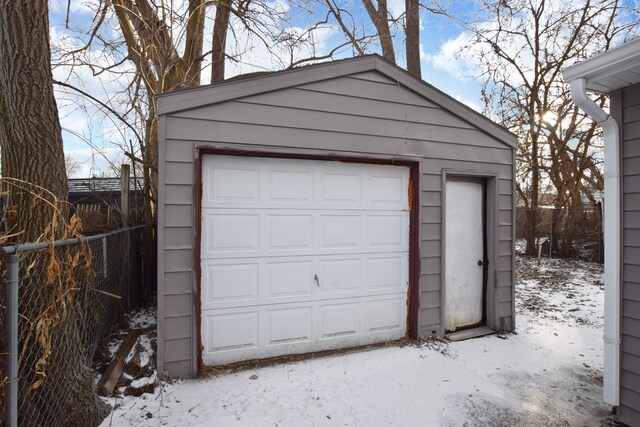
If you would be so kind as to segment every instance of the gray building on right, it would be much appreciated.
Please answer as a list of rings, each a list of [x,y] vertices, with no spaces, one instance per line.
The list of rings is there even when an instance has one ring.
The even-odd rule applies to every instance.
[[[605,155],[605,286],[604,341],[604,401],[618,407],[618,419],[624,423],[633,426],[640,426],[640,37],[613,49],[578,63],[563,71],[564,79],[570,84],[572,97],[578,106],[602,126],[604,135]],[[608,94],[610,103],[609,114],[591,99],[588,93]]]

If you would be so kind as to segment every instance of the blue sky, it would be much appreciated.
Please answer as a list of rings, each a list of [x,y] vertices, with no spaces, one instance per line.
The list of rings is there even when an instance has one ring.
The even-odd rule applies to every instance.
[[[475,71],[466,69],[463,61],[456,61],[455,54],[458,49],[463,31],[461,23],[477,15],[477,3],[472,1],[453,2],[449,10],[454,19],[426,12],[422,13],[421,22],[422,75],[424,80],[460,101],[477,109],[481,109],[480,96],[480,82],[474,78]],[[65,151],[82,164],[76,176],[88,176],[109,170],[107,159],[117,164],[124,159],[118,146],[129,136],[122,132],[122,125],[101,114],[95,114],[95,108],[88,102],[73,94],[63,94],[59,91],[58,101],[65,145]],[[99,80],[92,76],[91,71],[87,67],[72,69],[54,69],[54,77],[63,80],[70,77],[72,82],[98,98],[106,100],[123,85],[104,79]],[[50,0],[50,18],[52,45],[67,43],[66,35],[73,35],[72,31],[66,29],[67,0]],[[257,69],[278,69],[278,65],[265,58],[265,49],[259,48],[245,56],[245,61],[259,64],[261,68],[228,65],[227,76]],[[71,28],[79,27],[88,28],[94,16],[93,12],[82,4],[93,0],[72,0],[69,12]],[[396,39],[398,64],[404,67],[404,36],[400,31]],[[404,7],[404,0],[389,0],[390,11],[395,14],[401,13]],[[335,29],[326,31],[324,43],[328,46],[340,36]],[[287,0],[275,0],[275,7],[288,8]],[[303,24],[293,19],[290,25],[303,27]],[[361,22],[369,22],[368,16],[360,16]],[[213,14],[212,8],[208,21],[211,26]],[[211,39],[205,35],[205,41]]]

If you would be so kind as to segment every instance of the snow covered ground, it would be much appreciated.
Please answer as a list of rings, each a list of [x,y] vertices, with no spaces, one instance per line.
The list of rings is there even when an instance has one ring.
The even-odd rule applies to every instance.
[[[201,426],[579,426],[597,426],[609,423],[610,408],[602,402],[602,288],[601,265],[543,259],[540,267],[534,259],[519,258],[517,262],[519,277],[517,291],[517,333],[499,337],[495,335],[461,342],[449,343],[437,341],[400,346],[396,345],[338,355],[223,373],[201,379],[165,382],[152,394],[108,398],[108,402],[116,408],[101,426],[151,426],[162,425]]]

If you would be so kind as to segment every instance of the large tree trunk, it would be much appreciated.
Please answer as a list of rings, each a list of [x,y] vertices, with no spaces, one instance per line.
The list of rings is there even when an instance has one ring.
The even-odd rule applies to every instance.
[[[405,31],[406,35],[406,54],[407,68],[408,72],[421,79],[420,46],[419,33],[419,0],[405,0],[406,14],[406,27]]]
[[[47,190],[52,194],[42,191],[40,195],[53,203],[53,197],[65,202],[68,198],[67,180],[65,170],[61,130],[54,96],[50,63],[49,30],[47,0],[20,1],[0,0],[0,122],[2,122],[0,136],[0,147],[2,151],[2,175],[6,178],[18,178]],[[11,227],[22,232],[17,239],[21,241],[34,241],[42,234],[52,217],[48,203],[40,203],[31,207],[31,198],[21,193],[11,194],[11,204],[17,207],[16,215],[12,217]]]
[[[231,0],[223,0],[217,5],[212,40],[212,60],[211,83],[218,83],[224,80],[225,77],[226,41],[230,16]]]
[[[66,204],[68,197],[61,129],[53,89],[50,59],[48,8],[47,0],[32,0],[28,1],[0,0],[0,147],[2,151],[2,175],[5,180],[24,188],[19,191],[15,185],[8,185],[9,200],[5,208],[11,211],[8,224],[15,235],[12,240],[23,242],[37,240],[44,234],[48,240],[60,237],[67,218]],[[19,403],[21,425],[52,425],[60,422],[60,417],[65,417],[65,424],[97,425],[108,412],[107,406],[99,400],[92,389],[91,372],[87,365],[85,345],[80,330],[85,323],[80,310],[66,310],[66,314],[60,314],[59,307],[52,303],[52,294],[56,292],[56,286],[47,286],[47,258],[42,251],[22,255],[22,264],[36,266],[30,274],[21,269],[20,288],[20,315],[32,321],[45,322],[53,344],[50,350],[39,340],[48,333],[37,335],[31,323],[20,319],[19,324],[21,358],[20,362]]]

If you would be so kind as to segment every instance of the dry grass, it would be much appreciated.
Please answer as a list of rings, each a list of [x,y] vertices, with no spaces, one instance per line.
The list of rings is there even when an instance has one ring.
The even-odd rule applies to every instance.
[[[58,199],[53,193],[42,187],[15,178],[0,178],[0,186],[4,191],[0,192],[4,208],[2,220],[8,233],[0,235],[0,247],[20,239],[25,230],[15,230],[16,219],[18,214],[16,205],[12,203],[11,197],[19,193],[21,198],[28,197],[29,206],[33,208],[45,206],[50,216],[47,224],[35,241],[50,243],[44,250],[21,255],[21,263],[29,262],[26,267],[21,268],[20,280],[23,297],[28,291],[32,293],[28,312],[22,309],[20,313],[21,353],[19,357],[19,366],[25,363],[32,363],[33,357],[28,357],[27,353],[33,354],[37,347],[38,356],[35,361],[34,367],[38,379],[31,384],[32,390],[40,387],[47,375],[47,367],[51,356],[55,349],[52,340],[52,330],[66,320],[70,314],[79,311],[81,302],[76,297],[81,287],[90,286],[95,276],[92,266],[92,254],[87,244],[83,243],[56,250],[53,245],[54,240],[82,239],[82,222],[76,214],[68,218],[69,206],[67,202]],[[82,284],[78,284],[78,277],[83,278]],[[4,256],[4,252],[0,250],[0,256]]]

